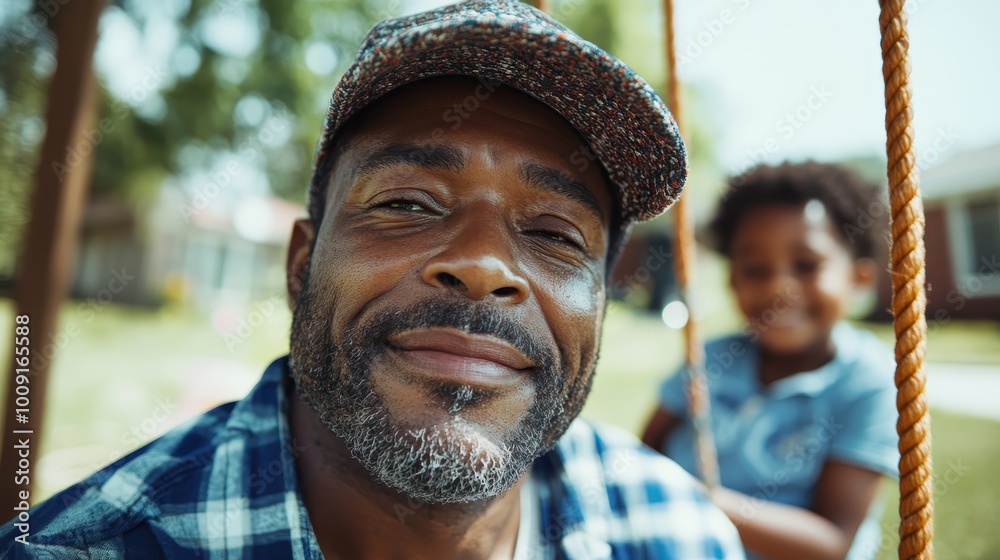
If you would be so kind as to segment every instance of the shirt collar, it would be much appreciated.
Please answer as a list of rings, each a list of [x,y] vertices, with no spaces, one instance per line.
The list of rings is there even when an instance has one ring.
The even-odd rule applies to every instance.
[[[852,327],[845,322],[841,321],[834,326],[831,335],[835,347],[833,359],[813,371],[802,372],[773,382],[768,389],[771,397],[777,399],[800,395],[813,397],[820,394],[830,387],[841,375],[844,364],[850,362],[857,350],[853,335]]]

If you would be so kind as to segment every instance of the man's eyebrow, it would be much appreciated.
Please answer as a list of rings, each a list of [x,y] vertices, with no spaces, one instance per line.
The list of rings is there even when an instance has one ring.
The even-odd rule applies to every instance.
[[[604,214],[594,193],[583,183],[574,179],[562,171],[537,163],[524,163],[519,167],[523,178],[529,185],[561,195],[583,204],[592,210],[603,224]]]
[[[457,172],[465,168],[466,160],[462,152],[454,147],[446,146],[430,146],[407,143],[400,143],[387,146],[368,156],[355,170],[355,177],[360,177],[380,169],[400,165],[411,165],[427,169]]]

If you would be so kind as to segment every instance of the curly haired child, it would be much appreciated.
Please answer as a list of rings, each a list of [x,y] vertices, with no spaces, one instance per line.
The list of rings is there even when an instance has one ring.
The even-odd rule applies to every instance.
[[[706,344],[706,371],[711,399],[712,425],[719,459],[721,486],[712,496],[736,525],[751,558],[777,559],[871,558],[880,540],[878,493],[883,478],[896,475],[898,463],[893,354],[870,333],[855,328],[844,321],[857,296],[871,288],[876,278],[882,227],[870,210],[878,199],[876,187],[842,166],[808,163],[758,167],[732,180],[710,226],[717,250],[730,261],[730,285],[747,323],[741,332]],[[692,425],[688,418],[684,375],[674,375],[663,383],[659,404],[644,432],[643,440],[694,474],[697,468]]]

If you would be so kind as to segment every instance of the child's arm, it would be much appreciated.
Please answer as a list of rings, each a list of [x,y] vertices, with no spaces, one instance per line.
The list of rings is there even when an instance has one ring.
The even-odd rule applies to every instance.
[[[857,531],[876,497],[883,475],[873,470],[837,461],[826,461],[815,490],[815,507],[811,510],[764,500],[760,500],[733,490],[720,488],[713,492],[713,499],[734,523],[747,550],[775,560],[797,560],[801,558],[843,560],[850,549]]]
[[[644,430],[641,438],[644,443],[655,450],[660,451],[663,444],[681,421],[681,419],[659,405],[654,411]]]

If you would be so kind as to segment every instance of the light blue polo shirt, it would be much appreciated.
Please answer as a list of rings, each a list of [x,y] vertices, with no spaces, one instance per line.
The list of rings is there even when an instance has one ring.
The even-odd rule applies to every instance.
[[[815,371],[799,373],[762,387],[758,377],[759,351],[748,335],[736,335],[714,340],[706,345],[706,373],[711,399],[711,422],[718,454],[721,484],[755,498],[807,508],[812,506],[813,490],[825,462],[831,458],[896,477],[898,461],[893,354],[873,335],[841,321],[834,328],[835,358]],[[691,473],[697,473],[692,423],[684,422],[671,434],[662,451]],[[881,536],[878,520],[882,507],[877,503],[860,529],[848,559],[874,558]],[[686,376],[676,374],[665,381],[661,388],[661,407],[677,416],[687,417]],[[752,498],[744,506],[750,513],[756,507]]]

